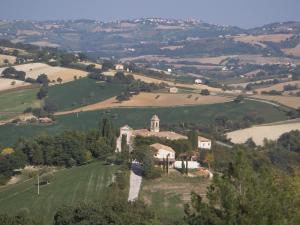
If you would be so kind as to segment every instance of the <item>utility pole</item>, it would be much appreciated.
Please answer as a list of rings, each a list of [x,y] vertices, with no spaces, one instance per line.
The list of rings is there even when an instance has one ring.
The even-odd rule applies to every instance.
[[[38,181],[38,197],[40,193],[40,185],[39,178],[39,174],[37,175]]]

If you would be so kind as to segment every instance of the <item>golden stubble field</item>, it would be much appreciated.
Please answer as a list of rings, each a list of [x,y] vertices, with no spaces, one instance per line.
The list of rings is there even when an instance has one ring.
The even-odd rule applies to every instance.
[[[0,78],[0,91],[2,91],[18,88],[26,86],[28,86],[31,84],[29,83],[17,80],[2,78]]]
[[[300,55],[300,43],[298,43],[298,44],[295,48],[291,48],[281,49],[283,50],[285,54],[291,55],[299,57]]]
[[[56,113],[56,115],[62,115],[79,112],[92,111],[101,109],[112,108],[116,108],[147,107],[173,107],[177,106],[200,105],[205,105],[221,103],[228,102],[232,100],[232,98],[219,96],[203,96],[199,94],[181,94],[159,93],[140,93],[139,95],[135,95],[128,101],[118,102],[115,97],[106,100],[101,102],[82,107],[70,111],[60,112]]]
[[[274,102],[275,102],[288,107],[297,109],[298,108],[300,107],[300,97],[290,96],[281,96],[263,95],[254,95],[250,97],[252,97],[258,99]]]
[[[289,85],[297,85],[299,88],[298,92],[299,90],[300,92],[300,81],[288,81],[290,82],[285,82],[273,85],[268,87],[256,89],[257,92],[260,93],[263,91],[269,91],[273,90],[280,91],[284,91],[284,86]]]
[[[293,130],[300,130],[300,120],[298,119],[293,121],[279,122],[281,123],[268,124],[257,126],[253,126],[253,127],[241,130],[234,131],[229,133],[227,133],[227,137],[230,138],[233,143],[240,144],[245,142],[248,138],[252,138],[254,142],[258,145],[263,145],[263,141],[265,138],[271,140],[276,140],[284,133],[289,132]]]
[[[61,67],[56,67],[50,66],[46,64],[40,63],[28,63],[30,64],[26,64],[15,66],[16,70],[23,71],[26,73],[26,77],[29,77],[35,79],[41,74],[46,74],[48,77],[50,81],[57,80],[58,77],[62,78],[62,83],[64,83],[69,82],[74,80],[74,76],[81,77],[86,77],[88,73],[84,71],[73,69]],[[2,73],[2,71],[6,68],[0,68],[0,73]]]
[[[16,58],[15,56],[7,55],[0,54],[0,66],[6,65],[5,64],[5,62],[7,59],[10,64],[14,64],[16,62]]]
[[[287,39],[293,36],[293,34],[269,34],[267,35],[255,35],[257,36],[251,35],[242,35],[233,37],[234,40],[240,42],[246,43],[254,45],[258,45],[262,47],[266,47],[264,43],[263,45],[263,42],[273,42],[278,43]]]

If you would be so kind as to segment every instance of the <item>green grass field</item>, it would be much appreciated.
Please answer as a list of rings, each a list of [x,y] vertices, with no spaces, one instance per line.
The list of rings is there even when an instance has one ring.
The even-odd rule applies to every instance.
[[[189,203],[190,201],[192,191],[202,195],[203,198],[206,193],[206,191],[211,181],[205,178],[197,177],[191,178],[185,177],[177,171],[175,171],[161,178],[153,180],[143,180],[142,187],[139,198],[147,203],[156,213],[162,221],[169,222],[166,224],[171,224],[176,221],[181,219],[184,215],[184,204]]]
[[[118,170],[118,166],[106,166],[101,163],[103,162],[95,162],[84,166],[61,170],[55,173],[53,181],[49,184],[41,187],[39,197],[37,194],[37,183],[36,179],[29,180],[22,183],[0,188],[0,213],[16,214],[19,211],[27,211],[32,216],[37,219],[42,219],[47,224],[52,224],[53,217],[58,208],[64,205],[75,204],[79,202],[88,202],[96,200],[100,201],[104,196],[108,186],[111,184],[113,174]]]
[[[36,95],[39,89],[38,87],[35,88],[25,89],[9,91],[0,93],[0,120],[6,119],[14,116],[19,113],[22,113],[26,108],[31,107],[39,107],[42,103],[41,101],[37,100],[37,99]],[[13,112],[17,114],[5,113],[8,112]]]
[[[98,82],[95,80],[87,78],[83,78],[72,82],[66,83],[62,85],[56,85],[49,88],[48,97],[49,100],[57,105],[58,111],[60,111],[72,109],[98,102],[102,101],[109,98],[120,94],[125,88],[125,86],[121,84],[114,84],[102,82]]]
[[[248,113],[255,113],[265,117],[265,122],[272,122],[286,120],[287,118],[284,112],[281,111],[271,105],[264,103],[252,101],[246,101],[242,104],[230,103],[226,103],[210,105],[161,108],[124,108],[105,110],[100,110],[88,112],[84,112],[77,114],[66,115],[57,117],[55,123],[51,125],[43,125],[39,124],[27,125],[20,125],[18,126],[11,124],[0,126],[0,144],[5,145],[12,145],[18,138],[25,137],[31,137],[45,133],[58,133],[66,129],[73,129],[84,130],[97,128],[100,119],[106,116],[111,117],[114,124],[118,127],[127,124],[134,128],[145,128],[149,127],[149,121],[153,114],[157,114],[161,120],[161,124],[173,124],[190,122],[191,123],[200,123],[205,125],[210,124],[214,121],[217,116],[226,116],[230,119],[234,120],[238,120]]]

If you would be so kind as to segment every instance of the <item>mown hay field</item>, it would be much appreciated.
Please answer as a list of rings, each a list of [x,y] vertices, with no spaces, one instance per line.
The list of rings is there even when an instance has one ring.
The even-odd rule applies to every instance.
[[[257,36],[251,35],[242,35],[233,37],[234,40],[240,42],[242,42],[255,45],[259,45],[263,47],[265,47],[265,45],[261,42],[273,42],[278,43],[287,39],[293,36],[292,34],[269,34],[265,35],[255,35]]]
[[[61,115],[73,113],[78,112],[92,111],[102,109],[126,107],[124,108],[143,107],[173,107],[177,106],[200,105],[207,105],[227,102],[232,100],[231,98],[219,96],[205,96],[198,94],[182,94],[160,93],[142,93],[133,96],[130,100],[121,102],[117,101],[115,97],[113,97],[104,101],[82,107],[70,111],[60,112],[55,115]]]
[[[257,126],[241,130],[234,131],[227,134],[228,139],[230,137],[232,142],[237,144],[244,143],[248,138],[252,138],[254,142],[258,145],[263,145],[263,142],[265,138],[271,140],[276,140],[284,133],[289,132],[293,130],[300,130],[300,122],[298,121],[291,122],[287,121],[286,123],[273,124],[269,124]]]
[[[48,77],[50,81],[57,81],[57,77],[62,79],[62,83],[69,82],[74,80],[74,76],[81,77],[86,77],[88,72],[75,69],[66,68],[62,67],[56,67],[50,66],[46,64],[40,63],[28,63],[30,64],[25,64],[14,66],[15,69],[20,71],[24,71],[26,73],[26,77],[29,77],[35,79],[41,74],[46,74]],[[0,70],[0,74],[2,73],[5,68],[1,68]]]
[[[300,97],[289,96],[285,96],[269,95],[255,95],[250,97],[256,98],[269,101],[281,104],[282,105],[292,108],[299,108],[300,106]]]
[[[90,164],[69,169],[62,169],[54,173],[54,177],[50,184],[40,186],[40,196],[37,195],[37,181],[36,177],[30,180],[0,188],[0,213],[16,214],[21,211],[25,211],[38,220],[43,220],[44,224],[48,225],[53,224],[53,218],[56,211],[64,205],[73,204],[84,202],[101,201],[105,195],[108,188],[112,181],[114,172],[116,172],[118,168],[117,166],[106,166],[101,162],[95,162]]]
[[[0,66],[2,66],[6,64],[5,62],[7,59],[9,64],[14,64],[16,62],[16,58],[15,56],[7,55],[0,54]]]
[[[300,81],[288,81],[290,82],[285,82],[276,84],[268,87],[256,89],[257,92],[260,93],[263,91],[269,91],[273,90],[280,91],[284,91],[284,86],[289,85],[296,85],[298,88],[300,92]]]
[[[298,57],[300,56],[300,43],[298,43],[298,45],[294,48],[290,48],[282,49],[283,52],[289,55],[292,55]]]
[[[0,91],[3,91],[17,88],[21,87],[28,86],[31,84],[23,81],[17,80],[12,79],[0,78]]]

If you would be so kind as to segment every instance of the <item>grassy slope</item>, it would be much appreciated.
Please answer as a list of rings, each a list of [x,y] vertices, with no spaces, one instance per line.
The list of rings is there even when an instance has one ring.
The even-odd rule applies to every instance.
[[[9,91],[0,93],[0,112],[11,112],[22,113],[26,108],[31,107],[39,107],[41,103],[41,101],[37,100],[37,99],[36,95],[39,89],[38,86],[37,88]],[[9,117],[13,115],[9,114],[1,113],[0,116],[0,120],[9,118]]]
[[[0,126],[0,143],[7,145],[12,145],[19,137],[31,137],[43,133],[58,133],[65,129],[77,129],[84,130],[93,128],[97,128],[100,118],[107,116],[112,117],[114,123],[117,127],[127,124],[134,128],[144,128],[149,127],[149,120],[153,114],[157,114],[160,118],[162,124],[173,124],[183,122],[188,122],[206,124],[212,123],[217,116],[225,115],[230,119],[234,120],[242,118],[247,113],[256,113],[265,117],[265,122],[270,122],[279,121],[287,119],[284,113],[273,106],[265,103],[250,101],[246,101],[244,104],[228,103],[200,106],[179,107],[165,108],[137,108],[102,110],[79,113],[77,118],[76,114],[67,115],[58,117],[56,121],[53,125],[22,125],[18,126],[10,124],[8,125]]]
[[[178,172],[171,172],[170,174],[161,178],[153,180],[143,180],[142,188],[140,194],[139,198],[145,201],[157,214],[162,221],[174,222],[179,219],[183,218],[184,214],[184,204],[189,203],[191,194],[192,191],[202,195],[206,194],[206,188],[209,186],[210,182],[208,179],[199,177],[191,178],[185,177]]]
[[[100,83],[88,78],[83,78],[78,80],[61,85],[56,85],[49,88],[48,99],[57,104],[58,110],[59,111],[67,110],[77,108],[86,105],[105,100],[106,99],[117,95],[121,93],[124,89],[124,85],[116,84]]]
[[[56,172],[53,180],[49,185],[41,186],[40,192],[40,196],[37,196],[36,180],[31,180],[18,184],[17,184],[0,189],[0,213],[5,213],[3,212],[14,214],[21,210],[25,210],[29,212],[29,214],[38,219],[43,219],[46,224],[52,224],[53,216],[57,209],[63,205],[74,204],[80,201],[89,202],[89,201],[100,200],[104,196],[106,188],[111,182],[113,173],[117,170],[117,166],[105,166],[100,162],[95,162],[88,165],[63,170]]]

